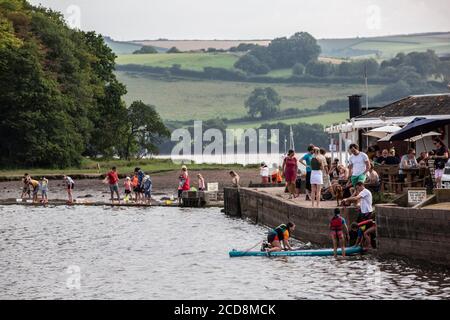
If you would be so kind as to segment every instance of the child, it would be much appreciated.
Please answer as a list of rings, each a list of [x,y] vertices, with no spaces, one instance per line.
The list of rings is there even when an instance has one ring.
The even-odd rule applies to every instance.
[[[370,220],[363,221],[359,223],[358,224],[358,238],[356,242],[355,246],[361,246],[365,249],[363,250],[368,250],[373,247],[372,246],[371,236],[372,234],[376,234],[376,224],[374,220],[368,219]]]
[[[33,202],[34,203],[38,202],[39,183],[39,181],[35,180],[30,178],[28,181],[29,186],[33,188],[32,190]]]
[[[131,195],[132,189],[132,184],[131,179],[130,177],[126,177],[126,179],[124,183],[125,191],[125,195],[124,200],[126,203],[128,202]]]
[[[29,183],[30,177],[28,174],[29,173],[25,173],[22,179],[23,185],[23,187],[21,197],[23,199],[27,196],[29,200],[31,197],[31,191]]]
[[[152,186],[152,182],[149,175],[146,175],[143,180],[144,196],[146,205],[147,204],[151,204],[151,196]]]
[[[41,192],[41,202],[45,204],[48,203],[48,194],[47,196],[48,190],[48,179],[47,179],[44,177],[42,177],[39,187]]]
[[[334,217],[331,219],[330,224],[330,235],[333,241],[334,257],[337,257],[337,248],[340,240],[341,241],[342,255],[344,258],[345,256],[345,248],[346,244],[344,239],[343,230],[345,229],[347,237],[349,238],[349,234],[345,219],[341,217],[339,208],[334,209]]]
[[[73,197],[72,192],[74,188],[74,180],[69,176],[64,176],[64,180],[66,184],[68,196],[68,203],[71,204],[73,203]]]
[[[135,195],[135,204],[136,202],[137,204],[140,199],[139,194],[140,196],[140,190],[138,178],[137,174],[134,174],[132,180],[131,178],[132,189]]]
[[[205,185],[205,181],[202,175],[200,174],[197,175],[198,179],[198,190],[201,191],[205,191],[206,189]]]
[[[359,227],[357,222],[353,222],[351,225],[351,227],[349,233],[349,245],[352,246],[356,246],[357,241],[359,236]]]

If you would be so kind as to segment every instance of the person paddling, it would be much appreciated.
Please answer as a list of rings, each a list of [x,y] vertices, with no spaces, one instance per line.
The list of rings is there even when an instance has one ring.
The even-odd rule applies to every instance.
[[[286,223],[288,224],[283,224],[273,229],[269,232],[267,240],[268,240],[268,245],[267,252],[273,252],[282,251],[284,246],[284,250],[293,250],[289,242],[290,235],[294,232],[295,228],[295,224],[291,222]]]
[[[334,211],[334,215],[330,222],[330,235],[333,241],[334,257],[337,257],[337,249],[340,240],[342,251],[342,256],[345,257],[345,250],[346,244],[343,232],[345,230],[348,240],[349,238],[349,233],[347,225],[345,220],[340,214],[340,209],[336,208]]]

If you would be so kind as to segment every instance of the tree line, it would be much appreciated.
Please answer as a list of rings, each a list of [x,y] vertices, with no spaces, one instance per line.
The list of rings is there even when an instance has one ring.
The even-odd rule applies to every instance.
[[[83,156],[93,157],[118,155],[124,158],[142,155],[142,153],[155,151],[156,145],[159,139],[168,135],[168,131],[153,106],[137,101],[128,108],[122,99],[126,92],[126,87],[118,81],[114,73],[116,56],[105,43],[103,37],[94,33],[70,29],[66,24],[61,14],[41,7],[32,6],[26,0],[0,0],[0,113],[2,117],[0,124],[0,162],[3,167],[27,166],[58,167],[78,166]]]

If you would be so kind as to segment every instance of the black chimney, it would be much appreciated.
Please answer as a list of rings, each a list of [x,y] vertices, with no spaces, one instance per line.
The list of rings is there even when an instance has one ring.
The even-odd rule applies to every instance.
[[[348,97],[349,99],[349,109],[350,119],[357,117],[361,115],[362,115],[362,109],[361,96],[359,95],[353,95]]]

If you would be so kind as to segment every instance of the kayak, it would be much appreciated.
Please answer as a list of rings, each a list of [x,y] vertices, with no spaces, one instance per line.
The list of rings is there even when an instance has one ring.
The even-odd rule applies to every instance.
[[[237,251],[233,249],[233,250],[229,252],[230,257],[236,257],[259,256],[269,257],[290,256],[334,256],[334,249],[316,249],[318,250],[312,249],[308,250],[288,251],[269,252],[257,251]],[[362,253],[363,249],[360,247],[350,247],[345,249],[346,255],[353,255]],[[337,249],[337,255],[341,255],[341,249]]]

